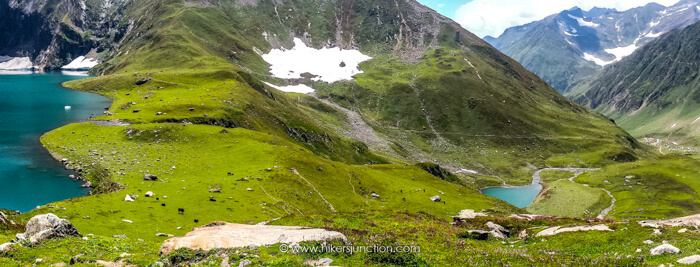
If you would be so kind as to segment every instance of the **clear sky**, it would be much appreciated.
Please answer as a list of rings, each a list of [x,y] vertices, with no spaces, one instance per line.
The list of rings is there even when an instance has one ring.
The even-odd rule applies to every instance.
[[[587,11],[596,6],[610,8],[615,8],[621,11],[640,6],[653,2],[668,6],[676,3],[680,0],[554,0],[417,0],[423,4],[456,21],[464,27],[480,37],[489,35],[497,37],[507,28],[542,19],[548,16],[577,6]]]

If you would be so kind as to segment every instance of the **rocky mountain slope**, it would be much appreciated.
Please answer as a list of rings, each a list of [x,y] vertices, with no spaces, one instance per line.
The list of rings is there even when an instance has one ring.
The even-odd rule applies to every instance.
[[[31,65],[39,69],[57,69],[67,64],[80,56],[89,55],[95,59],[107,56],[128,32],[134,21],[124,15],[126,7],[130,1],[124,0],[85,0],[65,1],[43,0],[5,0],[0,3],[0,56],[22,58],[27,58]]]
[[[669,139],[676,142],[697,146],[700,142],[700,84],[698,84],[698,62],[700,58],[700,24],[696,23],[682,30],[674,30],[651,42],[620,62],[609,66],[604,74],[589,83],[580,86],[581,95],[575,96],[575,100],[602,112],[613,118],[623,127],[638,136]]]
[[[579,83],[596,75],[607,65],[620,60],[648,42],[671,30],[685,27],[700,20],[700,2],[696,0],[685,0],[668,7],[653,3],[621,12],[613,9],[596,8],[586,11],[574,8],[525,25],[508,28],[499,38],[488,37],[484,39],[506,54],[510,56],[541,77],[561,93],[566,94]]]

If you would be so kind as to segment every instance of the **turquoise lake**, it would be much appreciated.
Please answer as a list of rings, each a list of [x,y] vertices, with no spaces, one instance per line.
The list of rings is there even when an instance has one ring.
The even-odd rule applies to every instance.
[[[88,189],[80,188],[81,184],[68,178],[73,172],[65,169],[61,163],[53,159],[40,143],[40,136],[44,133],[68,124],[88,119],[92,115],[100,114],[111,104],[111,100],[100,95],[78,92],[60,87],[60,83],[71,80],[86,78],[86,76],[72,76],[59,73],[33,74],[23,74],[19,75],[3,73],[0,76],[0,156],[0,208],[25,212],[32,210],[37,206],[88,194]]]
[[[527,186],[517,187],[496,187],[483,189],[482,193],[505,201],[519,208],[524,208],[532,204],[534,200],[539,193],[542,187],[538,182]]]

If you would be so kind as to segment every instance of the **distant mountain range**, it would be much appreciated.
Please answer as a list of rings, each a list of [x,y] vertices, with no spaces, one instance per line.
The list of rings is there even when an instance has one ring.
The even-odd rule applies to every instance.
[[[600,111],[616,120],[618,124],[635,135],[670,139],[677,142],[693,145],[700,145],[700,74],[700,22],[680,30],[674,30],[645,45],[623,60],[606,68],[604,73],[592,81],[579,85],[574,91],[585,92],[571,97],[578,102]]]
[[[596,8],[586,11],[574,8],[525,25],[508,28],[498,39],[488,36],[483,39],[522,64],[529,70],[540,76],[562,94],[569,94],[571,89],[586,79],[594,76],[603,70],[603,66],[616,62],[632,53],[637,49],[665,33],[674,29],[683,28],[700,20],[700,0],[686,0],[669,7],[653,3],[621,12],[614,9]]]

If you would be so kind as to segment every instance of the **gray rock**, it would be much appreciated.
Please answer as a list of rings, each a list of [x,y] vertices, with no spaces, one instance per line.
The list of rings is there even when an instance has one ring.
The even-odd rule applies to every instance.
[[[380,195],[376,194],[377,193],[372,193],[371,196],[376,199],[376,198],[380,198]]]
[[[331,266],[329,265],[333,263],[333,260],[329,258],[321,258],[317,260],[315,260],[309,259],[304,262],[304,265],[311,266]]]
[[[0,212],[0,224],[3,225],[15,225],[15,223],[7,217],[7,215],[2,212]]]
[[[133,202],[134,200],[131,196],[127,194],[125,197],[124,201],[129,202]]]
[[[213,189],[210,189],[209,192],[212,193],[221,193],[221,189],[217,188]]]
[[[238,267],[245,267],[250,265],[251,263],[252,265],[252,261],[248,260],[241,260],[243,261],[239,262]]]
[[[78,231],[68,220],[62,219],[53,214],[49,213],[50,214],[38,215],[30,219],[26,226],[26,232],[16,236],[20,242],[24,242],[29,241],[31,245],[35,245],[49,239],[58,238],[62,238],[72,236],[83,237]]]
[[[149,191],[145,193],[145,197],[150,197],[154,196],[154,193],[151,191]]]
[[[651,251],[650,252],[652,256],[664,254],[669,253],[679,253],[680,251],[681,250],[672,245],[668,244],[664,244],[651,249]]]
[[[9,250],[14,243],[3,243],[5,244],[0,244],[0,252],[5,252]]]
[[[700,262],[700,255],[693,255],[691,256],[685,257],[683,258],[678,260],[677,263],[684,264],[688,265],[698,263],[696,262]]]
[[[431,196],[430,200],[436,202],[440,202],[441,200],[440,196],[437,195],[432,197]]]
[[[485,224],[491,231],[490,232],[494,237],[503,239],[507,238],[510,234],[510,232],[502,226],[501,226],[490,221]]]
[[[150,174],[145,174],[143,180],[146,181],[158,181],[158,179],[156,175]]]
[[[144,78],[140,79],[135,82],[136,85],[142,85],[152,80],[149,76],[148,78]]]

